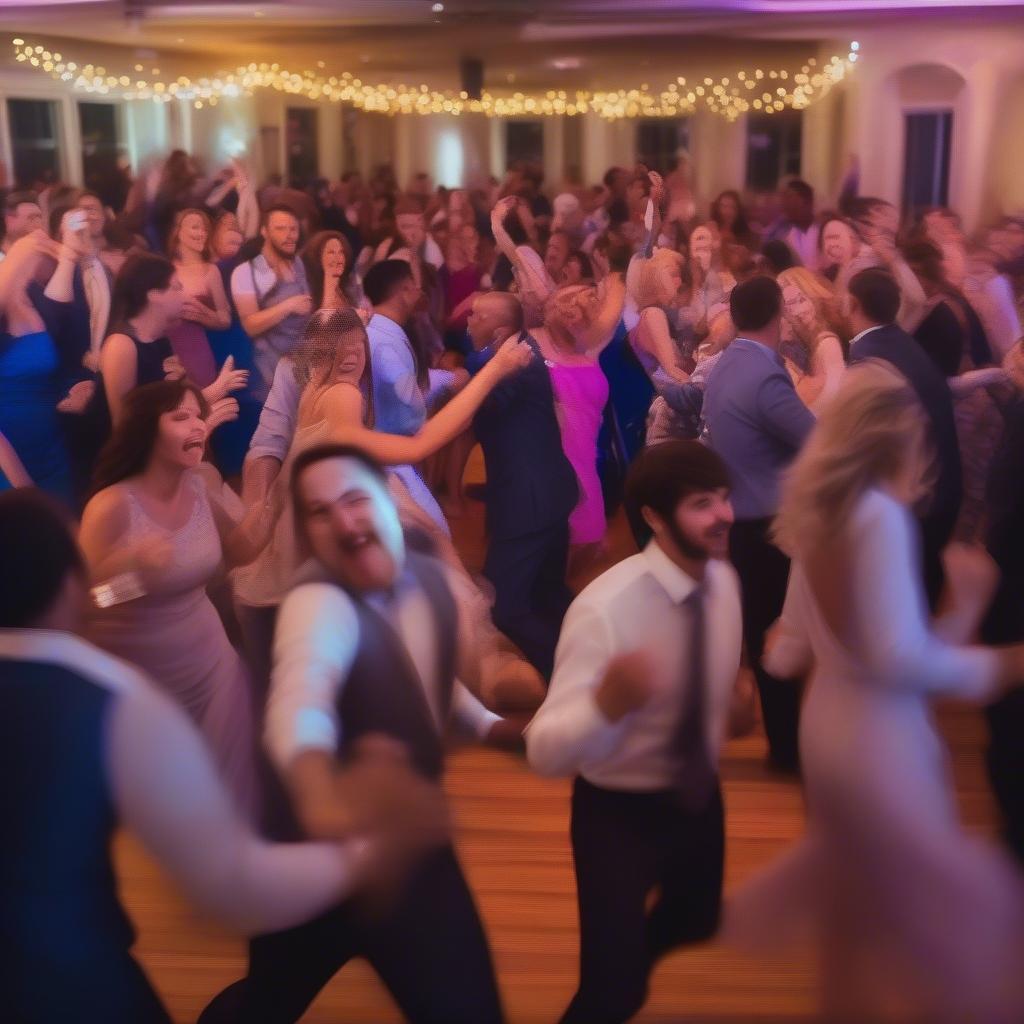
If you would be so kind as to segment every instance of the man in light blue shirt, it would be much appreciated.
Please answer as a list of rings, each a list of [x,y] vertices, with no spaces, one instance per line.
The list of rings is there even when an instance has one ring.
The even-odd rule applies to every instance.
[[[789,774],[798,771],[798,725],[800,690],[794,683],[773,678],[760,665],[765,633],[781,612],[788,580],[789,560],[769,539],[771,522],[778,509],[781,476],[803,444],[814,423],[814,417],[798,396],[778,350],[781,333],[782,294],[774,279],[760,275],[738,285],[730,296],[730,312],[739,337],[728,347],[708,378],[703,407],[707,440],[727,465],[732,483],[732,501],[736,518],[730,538],[730,554],[741,580],[743,596],[744,641],[759,687],[771,766]]]

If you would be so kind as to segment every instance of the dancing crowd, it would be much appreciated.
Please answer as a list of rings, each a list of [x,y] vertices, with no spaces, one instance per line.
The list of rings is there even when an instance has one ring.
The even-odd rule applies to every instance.
[[[828,1021],[1020,1021],[1024,1004],[1019,967],[1024,920],[1024,547],[1022,541],[1024,219],[1008,217],[969,236],[951,209],[926,209],[905,220],[890,201],[858,194],[855,164],[828,205],[801,179],[748,200],[730,189],[703,205],[683,159],[664,177],[643,167],[610,169],[599,186],[549,189],[530,164],[473,189],[436,189],[420,174],[401,192],[389,167],[293,189],[274,179],[258,188],[241,161],[208,178],[181,150],[141,175],[92,192],[51,181],[4,197],[0,304],[0,810],[8,840],[0,846],[0,993],[15,1022],[169,1020],[130,950],[134,934],[118,901],[108,845],[117,826],[133,830],[201,908],[250,936],[248,975],[212,999],[200,1021],[294,1022],[349,958],[366,957],[410,1021],[477,1024],[504,1019],[488,941],[454,849],[441,787],[447,731],[524,756],[536,773],[573,778],[571,832],[580,919],[580,983],[562,1021],[624,1022],[643,1006],[653,965],[673,948],[712,938],[771,953],[811,935],[821,955],[821,1010]],[[722,903],[725,817],[717,760],[728,737],[751,727],[754,676],[772,772],[805,787],[807,837]],[[931,703],[942,695],[985,709],[989,776],[1003,822],[1002,844],[970,837],[961,827]],[[449,527],[478,495],[485,505],[486,553],[481,576],[469,572]],[[636,552],[606,570],[609,524],[622,509]],[[463,473],[478,443],[487,477],[482,494],[465,493]]]

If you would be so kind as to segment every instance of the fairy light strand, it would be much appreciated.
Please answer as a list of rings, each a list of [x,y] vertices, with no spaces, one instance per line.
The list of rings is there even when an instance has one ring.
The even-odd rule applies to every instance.
[[[166,103],[174,99],[191,103],[197,108],[216,105],[221,98],[252,96],[257,89],[270,89],[311,100],[347,103],[365,111],[395,114],[483,113],[488,116],[510,117],[523,115],[570,116],[592,112],[607,120],[641,117],[673,117],[691,114],[702,107],[731,121],[747,111],[770,114],[789,109],[803,109],[823,97],[852,71],[859,57],[859,43],[851,42],[848,52],[820,62],[812,56],[796,73],[786,69],[743,69],[717,79],[707,77],[691,83],[682,75],[659,91],[651,91],[646,82],[641,88],[606,91],[552,90],[536,94],[483,92],[480,99],[470,99],[466,92],[438,91],[423,85],[368,84],[348,71],[336,76],[307,70],[300,74],[281,67],[278,63],[254,62],[209,77],[164,79],[158,67],[136,63],[130,72],[113,73],[102,64],[67,62],[61,54],[20,38],[12,39],[16,60],[70,85],[75,91]]]

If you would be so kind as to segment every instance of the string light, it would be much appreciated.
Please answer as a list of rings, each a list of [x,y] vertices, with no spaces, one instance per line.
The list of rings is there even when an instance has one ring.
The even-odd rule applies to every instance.
[[[568,116],[591,112],[609,120],[638,117],[674,117],[691,114],[701,107],[731,120],[752,109],[772,113],[788,108],[803,109],[824,96],[853,69],[861,55],[859,43],[852,42],[846,55],[832,55],[820,70],[814,56],[796,74],[784,69],[741,69],[717,80],[705,76],[703,83],[683,93],[687,78],[680,76],[662,90],[626,89],[607,91],[551,90],[533,95],[483,92],[480,99],[469,99],[466,92],[431,90],[427,85],[389,84],[370,85],[348,71],[327,77],[323,61],[317,61],[318,71],[292,72],[275,63],[257,62],[195,80],[183,75],[172,81],[161,78],[157,67],[148,78],[139,64],[133,65],[134,74],[112,74],[102,64],[66,62],[60,53],[52,53],[43,46],[18,38],[12,40],[16,60],[41,70],[83,92],[166,103],[175,98],[192,103],[198,110],[225,97],[252,96],[257,89],[269,89],[310,99],[347,103],[365,111],[389,114],[476,113],[504,117],[523,115]],[[758,96],[752,91],[765,79],[786,83]]]

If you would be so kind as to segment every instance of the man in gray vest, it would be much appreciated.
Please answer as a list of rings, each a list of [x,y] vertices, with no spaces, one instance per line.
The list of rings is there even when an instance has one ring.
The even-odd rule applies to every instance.
[[[281,839],[347,835],[351,828],[336,799],[340,766],[360,736],[380,733],[404,745],[414,769],[426,780],[438,780],[443,771],[443,734],[450,718],[487,743],[508,747],[523,744],[519,725],[490,713],[454,678],[474,650],[459,642],[458,613],[439,561],[406,549],[402,528],[381,467],[357,447],[326,445],[303,452],[292,466],[292,491],[298,540],[312,556],[279,609],[265,739],[288,792],[289,804],[272,814],[271,831]],[[200,1024],[228,1021],[275,1024],[297,1021],[330,978],[351,958],[363,955],[376,970],[408,1020],[422,1024],[493,1024],[503,1017],[486,936],[452,846],[425,856],[386,909],[371,918],[348,901],[307,925],[252,941],[248,977],[222,993],[205,1011]]]
[[[261,232],[264,242],[261,252],[252,259],[236,267],[231,277],[231,293],[243,326],[254,344],[256,365],[263,379],[263,398],[273,378],[278,359],[292,351],[298,343],[313,307],[303,263],[297,255],[300,229],[298,217],[290,207],[282,204],[270,207],[263,215]]]

